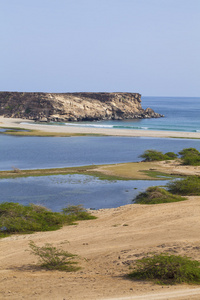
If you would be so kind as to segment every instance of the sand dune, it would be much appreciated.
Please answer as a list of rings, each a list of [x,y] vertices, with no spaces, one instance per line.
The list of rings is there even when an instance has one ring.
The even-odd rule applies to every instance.
[[[77,226],[66,226],[56,232],[45,232],[28,235],[17,235],[1,239],[0,256],[1,265],[0,276],[1,280],[0,289],[0,299],[28,299],[43,299],[86,299],[90,300],[97,299],[114,299],[126,297],[133,297],[128,299],[200,299],[200,289],[196,286],[181,285],[175,286],[161,286],[145,282],[136,282],[128,280],[123,276],[129,272],[129,267],[134,261],[150,252],[160,253],[165,252],[190,256],[195,259],[199,259],[200,243],[199,237],[200,221],[200,197],[191,197],[187,200],[182,202],[156,205],[128,205],[113,209],[106,209],[93,212],[99,219],[79,222]],[[37,259],[28,252],[30,239],[40,246],[47,242],[52,243],[56,246],[60,245],[64,249],[75,254],[79,255],[78,261],[82,268],[80,271],[72,273],[43,271],[36,268]],[[182,290],[187,290],[188,294],[183,295]],[[174,298],[168,294],[174,292]],[[153,294],[157,294],[156,298],[151,298]],[[146,298],[147,293],[152,295]],[[140,295],[140,298],[133,298]]]

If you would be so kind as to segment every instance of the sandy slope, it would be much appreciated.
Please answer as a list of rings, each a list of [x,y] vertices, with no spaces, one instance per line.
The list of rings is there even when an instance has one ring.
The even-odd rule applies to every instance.
[[[114,299],[126,297],[133,297],[128,299],[173,299],[200,299],[200,288],[193,286],[182,285],[176,286],[160,286],[144,282],[134,282],[126,279],[122,276],[129,272],[129,267],[135,259],[142,257],[149,252],[159,253],[165,251],[176,254],[187,255],[195,259],[199,259],[200,247],[199,233],[200,225],[200,197],[190,197],[189,200],[177,203],[154,205],[129,205],[113,209],[99,210],[94,213],[98,216],[97,220],[82,221],[78,225],[65,227],[55,232],[46,232],[29,235],[8,237],[0,240],[0,259],[1,263],[0,276],[0,299],[89,299]],[[42,271],[36,267],[37,259],[28,252],[30,239],[38,245],[42,245],[46,242],[50,242],[71,252],[79,255],[79,262],[82,267],[80,271],[73,273]],[[186,290],[192,295],[183,294],[182,290]],[[173,297],[171,292],[176,292]],[[152,293],[157,295],[152,298]]]

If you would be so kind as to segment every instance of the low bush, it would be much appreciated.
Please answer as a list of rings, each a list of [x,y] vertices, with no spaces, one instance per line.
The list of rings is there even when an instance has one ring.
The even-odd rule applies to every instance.
[[[145,192],[139,193],[138,195],[133,201],[138,204],[154,204],[165,203],[176,202],[186,200],[186,198],[180,196],[174,195],[169,192],[163,188],[161,188],[157,186],[153,187],[151,187],[147,188]]]
[[[167,188],[169,191],[170,192],[174,194],[185,195],[200,195],[200,177],[196,176],[191,176],[184,178],[184,179],[172,181],[167,184]]]
[[[83,220],[96,219],[96,217],[90,214],[82,205],[78,205],[74,206],[75,205],[70,205],[67,207],[62,209],[63,214],[67,217],[68,221],[73,223],[74,221]]]
[[[179,152],[179,154],[183,164],[185,165],[189,165],[198,166],[200,165],[200,153],[197,149],[193,148],[186,148]]]
[[[136,261],[136,265],[134,270],[127,276],[132,279],[143,280],[149,280],[154,281],[159,284],[170,284],[191,283],[200,284],[200,262],[189,259],[191,258],[186,257],[171,255],[166,253],[158,254],[151,257],[146,257]]]
[[[168,152],[166,153],[165,154],[166,160],[173,160],[177,158],[179,156],[173,152]]]
[[[45,246],[39,247],[32,241],[29,244],[31,253],[39,257],[40,265],[40,267],[50,270],[55,270],[71,272],[80,269],[79,267],[75,266],[77,262],[71,260],[77,255],[75,255],[61,249],[55,248],[52,244],[46,243]]]
[[[73,224],[74,221],[90,219],[96,218],[88,212],[84,211],[84,208],[77,207],[77,212],[69,214],[66,213],[68,208],[63,209],[64,212],[60,213],[51,211],[44,207],[32,204],[27,206],[21,205],[19,203],[5,202],[0,204],[0,237],[6,236],[10,234],[19,233],[31,233],[37,231],[47,231],[56,230],[60,228],[65,224]],[[74,211],[76,210],[76,206],[74,206]]]
[[[178,153],[178,155],[173,152],[169,152],[165,153],[165,154],[159,151],[155,150],[147,150],[141,155],[138,157],[145,159],[143,160],[147,162],[156,161],[173,160],[177,158],[179,154],[182,164],[187,165],[199,166],[200,164],[200,153],[197,149],[193,148],[185,148]]]
[[[59,213],[49,211],[46,208],[31,204],[32,205],[24,206],[17,203],[7,202],[3,202],[5,203],[0,204],[0,229],[1,235],[7,234],[18,233],[30,233],[36,231],[42,231],[55,230],[60,228],[64,224],[65,220],[63,215]]]
[[[158,161],[169,160],[173,160],[177,158],[177,155],[176,154],[172,152],[168,152],[164,154],[162,152],[155,150],[146,150],[143,154],[138,157],[145,159],[143,160],[147,162],[154,161]]]

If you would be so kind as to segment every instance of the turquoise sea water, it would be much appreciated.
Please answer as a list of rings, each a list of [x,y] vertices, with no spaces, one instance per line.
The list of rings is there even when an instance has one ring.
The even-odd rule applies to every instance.
[[[104,128],[133,129],[154,130],[177,131],[196,132],[200,132],[200,97],[160,97],[142,97],[142,106],[144,109],[148,107],[152,108],[154,111],[164,115],[164,118],[133,120],[119,120],[104,121],[82,122],[78,122],[59,123],[64,124],[72,126],[95,127]]]

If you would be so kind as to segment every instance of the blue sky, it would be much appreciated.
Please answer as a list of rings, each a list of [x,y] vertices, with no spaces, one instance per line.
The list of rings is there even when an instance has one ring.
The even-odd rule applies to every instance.
[[[1,43],[0,52],[0,91],[51,92],[77,92],[81,91],[102,92],[138,92],[145,96],[200,96],[200,0],[33,0],[0,0],[0,39]]]

